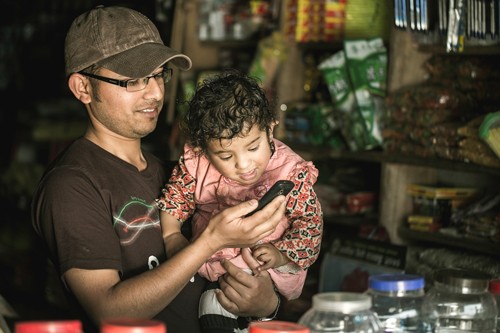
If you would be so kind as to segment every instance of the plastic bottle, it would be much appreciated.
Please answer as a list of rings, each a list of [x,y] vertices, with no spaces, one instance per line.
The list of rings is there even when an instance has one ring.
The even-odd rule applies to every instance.
[[[327,292],[314,295],[312,301],[312,308],[305,312],[299,320],[299,324],[309,327],[311,333],[333,332],[342,333],[377,333],[382,332],[382,326],[375,314],[371,309],[371,297],[367,294],[344,292]]]
[[[100,333],[166,333],[167,329],[166,324],[162,322],[157,320],[139,319],[127,318],[122,319],[117,319],[107,320],[102,322],[100,328]]]
[[[497,307],[497,313],[496,332],[500,333],[500,278],[498,279],[492,279],[489,283],[489,290],[495,298]]]
[[[443,269],[436,272],[434,278],[435,282],[433,287],[426,293],[422,306],[422,313],[425,323],[425,332],[454,333],[460,332],[489,333],[495,333],[496,327],[497,307],[493,296],[488,290],[489,281],[490,277],[482,273],[468,270],[458,269]]]
[[[424,295],[425,280],[422,276],[409,274],[382,274],[370,276],[368,282],[369,286],[368,293],[372,298],[372,310],[376,313],[384,328],[384,332],[402,333],[405,332],[420,332],[421,324],[421,317],[420,312]]]
[[[15,333],[82,333],[82,323],[78,320],[56,320],[52,321],[19,321],[14,324],[14,329]]]
[[[290,322],[274,320],[272,321],[254,321],[249,324],[249,333],[284,333],[288,332],[301,333],[310,333],[309,328],[300,324]]]

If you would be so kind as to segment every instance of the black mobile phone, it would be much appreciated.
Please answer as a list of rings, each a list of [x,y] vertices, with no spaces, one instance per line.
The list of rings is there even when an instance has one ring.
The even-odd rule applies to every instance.
[[[294,182],[287,180],[279,180],[270,188],[258,202],[258,205],[256,209],[244,216],[248,217],[260,210],[264,207],[276,197],[280,195],[284,195],[285,196],[291,191],[294,186]]]

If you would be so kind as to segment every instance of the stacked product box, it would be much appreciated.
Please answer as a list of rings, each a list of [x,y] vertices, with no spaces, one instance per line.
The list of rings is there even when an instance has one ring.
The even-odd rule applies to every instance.
[[[413,208],[411,213],[407,218],[407,223],[410,229],[420,231],[437,231],[443,227],[448,226],[452,212],[470,202],[479,192],[479,188],[459,187],[451,187],[436,185],[408,184],[407,192],[412,198],[412,202]]]
[[[346,0],[293,0],[288,3],[286,10],[286,34],[292,39],[299,43],[341,41],[344,37],[345,14]]]

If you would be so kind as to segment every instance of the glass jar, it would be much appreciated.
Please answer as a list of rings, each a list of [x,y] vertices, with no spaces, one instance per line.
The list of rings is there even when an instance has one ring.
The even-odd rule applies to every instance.
[[[425,322],[425,332],[448,333],[456,332],[495,333],[497,311],[495,301],[492,294],[488,290],[489,276],[482,273],[460,269],[441,269],[435,273],[434,279],[435,281],[434,286],[426,293],[422,306],[422,315]]]
[[[273,320],[271,321],[254,321],[249,324],[249,333],[283,333],[287,332],[302,333],[310,333],[310,329],[303,325],[291,322]]]
[[[402,333],[405,332],[420,332],[421,323],[420,311],[424,295],[425,280],[422,276],[409,274],[383,274],[379,275],[374,275],[369,277],[367,294],[372,297],[372,310],[376,313],[384,328],[384,332]]]
[[[497,307],[497,322],[496,329],[497,333],[500,333],[500,279],[494,279],[489,282],[489,290],[495,298]]]
[[[344,292],[327,292],[314,295],[312,301],[312,308],[305,312],[299,320],[299,324],[309,327],[311,333],[333,332],[342,333],[378,333],[383,332],[381,324],[375,314],[371,309],[371,297],[367,294]]]

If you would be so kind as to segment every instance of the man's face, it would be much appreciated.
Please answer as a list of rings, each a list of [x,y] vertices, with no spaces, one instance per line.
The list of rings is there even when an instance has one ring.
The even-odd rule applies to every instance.
[[[145,89],[133,92],[128,91],[123,87],[105,82],[98,81],[94,88],[98,90],[99,100],[93,99],[91,104],[89,112],[93,126],[109,133],[130,139],[137,139],[142,138],[149,134],[155,129],[159,115],[163,106],[165,87],[163,83],[151,78]],[[121,80],[126,80],[131,78],[121,76],[109,70],[102,68],[98,74],[105,77]],[[161,72],[162,68],[158,68],[150,74],[155,74]]]

